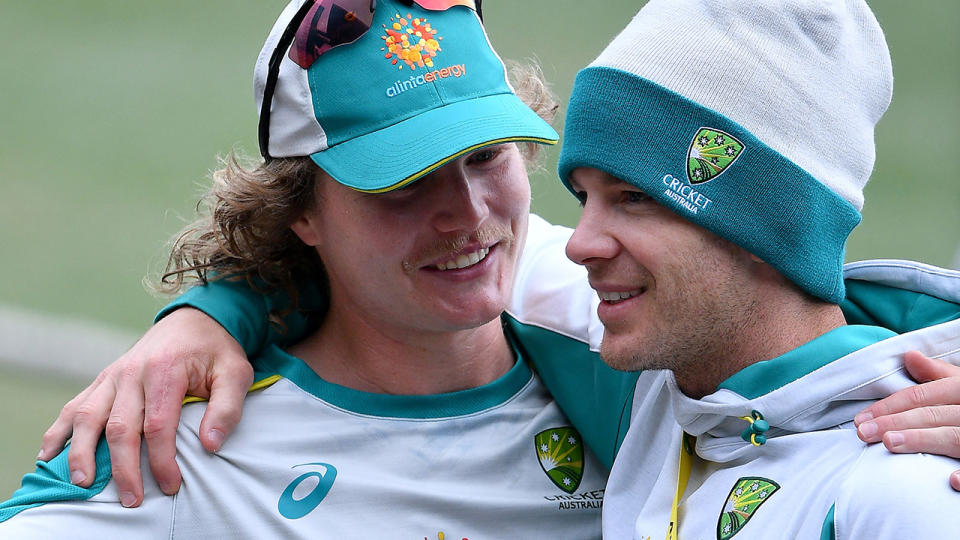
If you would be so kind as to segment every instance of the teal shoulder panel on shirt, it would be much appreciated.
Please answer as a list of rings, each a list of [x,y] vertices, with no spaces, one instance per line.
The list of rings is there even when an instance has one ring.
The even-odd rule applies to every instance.
[[[846,280],[846,297],[840,304],[848,324],[872,325],[884,327],[897,333],[902,334],[960,318],[960,305],[930,295],[859,280]]]
[[[824,521],[821,532],[820,540],[836,540],[835,531],[835,504],[831,506],[831,507]]]
[[[158,321],[173,311],[182,307],[191,307],[202,311],[215,320],[237,340],[248,355],[254,354],[261,349],[265,341],[269,325],[267,304],[263,295],[251,289],[245,280],[235,281],[223,279],[192,287],[160,311],[154,319]]]
[[[560,407],[603,464],[610,467],[628,428],[634,391],[639,372],[623,372],[612,369],[603,362],[598,353],[591,351],[587,344],[546,329],[521,323],[508,315],[504,315],[505,326],[526,359],[530,361]]]
[[[108,447],[105,438],[101,437],[95,452],[96,475],[93,483],[88,489],[71,484],[69,478],[68,448],[64,449],[59,455],[47,462],[38,461],[35,471],[24,476],[20,488],[6,501],[0,503],[0,522],[4,522],[20,512],[46,503],[83,500],[89,499],[102,491],[111,478],[111,467]]]
[[[302,339],[316,324],[317,320],[326,311],[326,296],[318,283],[301,284],[298,293],[298,310],[289,309],[290,299],[283,291],[276,291],[269,294],[253,288],[247,280],[218,279],[205,284],[192,287],[160,311],[154,319],[157,321],[180,307],[192,307],[204,312],[226,329],[241,345],[247,355],[252,356],[261,351],[267,344],[289,344]],[[282,325],[269,323],[270,312],[283,314]]]

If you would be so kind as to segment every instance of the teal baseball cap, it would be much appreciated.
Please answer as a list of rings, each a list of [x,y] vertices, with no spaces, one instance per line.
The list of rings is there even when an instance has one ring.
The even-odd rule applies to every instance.
[[[255,66],[254,89],[260,115],[261,154],[266,158],[308,156],[337,182],[363,192],[384,192],[403,187],[470,151],[494,144],[510,142],[557,143],[557,132],[519,99],[509,83],[505,65],[492,47],[473,0],[294,0],[284,9],[267,39]]]

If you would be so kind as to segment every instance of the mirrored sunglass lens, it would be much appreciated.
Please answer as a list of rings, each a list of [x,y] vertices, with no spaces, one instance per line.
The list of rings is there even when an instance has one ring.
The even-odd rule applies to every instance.
[[[309,68],[319,56],[337,46],[352,43],[368,31],[372,23],[375,0],[319,0],[308,12],[299,27],[289,53],[290,59],[304,69]]]

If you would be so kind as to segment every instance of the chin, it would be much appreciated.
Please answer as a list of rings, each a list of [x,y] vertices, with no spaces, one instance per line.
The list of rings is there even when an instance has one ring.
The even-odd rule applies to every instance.
[[[452,329],[461,330],[477,328],[499,318],[505,309],[506,305],[501,303],[491,305],[466,309],[461,306],[456,306],[446,314],[445,319]]]
[[[629,346],[621,340],[611,339],[605,333],[601,347],[600,353],[604,362],[610,367],[619,371],[634,371],[642,369],[648,369],[651,367],[643,365],[643,361],[636,356],[637,347],[633,346]]]

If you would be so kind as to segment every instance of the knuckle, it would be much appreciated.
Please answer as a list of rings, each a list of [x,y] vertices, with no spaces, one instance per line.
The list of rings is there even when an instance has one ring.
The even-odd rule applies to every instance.
[[[948,432],[946,443],[950,448],[949,454],[951,457],[960,458],[960,427],[951,427]]]
[[[152,416],[145,418],[143,428],[143,435],[146,440],[154,440],[159,438],[168,432],[166,421],[164,423],[159,417]]]
[[[123,380],[136,379],[139,375],[139,365],[135,362],[128,362],[118,368],[119,373],[118,374],[119,378]]]
[[[906,394],[906,396],[910,404],[914,407],[921,406],[926,400],[926,388],[922,385],[916,385],[908,388]]]
[[[947,411],[940,407],[924,407],[921,411],[927,424],[933,426],[946,425],[948,424]]]
[[[109,366],[98,373],[93,382],[88,388],[92,388],[98,386],[112,376],[114,370],[114,366]]]
[[[84,444],[71,444],[66,450],[68,461],[72,468],[74,468],[85,465],[88,461],[92,461],[95,448],[96,441],[88,441],[90,440],[84,442]]]
[[[151,372],[159,372],[164,373],[172,370],[176,363],[175,359],[177,355],[167,352],[161,352],[147,358],[144,363],[144,367]]]
[[[81,396],[76,396],[71,399],[61,408],[60,417],[70,417],[74,415],[74,411],[78,408],[81,401]]]
[[[111,416],[107,422],[105,433],[108,443],[120,443],[129,441],[137,436],[136,431],[131,429],[127,422],[116,416]]]
[[[85,402],[76,407],[76,409],[73,413],[73,422],[75,426],[97,426],[100,424],[98,411],[93,403]]]
[[[41,447],[44,448],[54,445],[58,437],[54,432],[54,427],[50,427],[44,433],[41,438]]]

